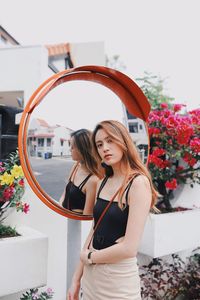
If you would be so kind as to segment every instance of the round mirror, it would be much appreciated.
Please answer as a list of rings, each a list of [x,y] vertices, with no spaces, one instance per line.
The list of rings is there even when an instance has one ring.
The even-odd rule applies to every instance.
[[[19,148],[20,158],[25,175],[32,188],[43,202],[57,212],[68,217],[78,219],[91,219],[93,215],[83,215],[82,211],[63,208],[62,197],[71,172],[76,163],[71,153],[71,136],[76,130],[85,129],[92,131],[97,123],[103,120],[113,119],[117,120],[126,125],[133,139],[144,162],[147,162],[149,140],[145,121],[150,110],[150,106],[144,95],[134,82],[128,77],[118,71],[103,67],[93,66],[87,66],[64,71],[52,76],[37,89],[29,101],[25,108],[20,125],[19,136]]]

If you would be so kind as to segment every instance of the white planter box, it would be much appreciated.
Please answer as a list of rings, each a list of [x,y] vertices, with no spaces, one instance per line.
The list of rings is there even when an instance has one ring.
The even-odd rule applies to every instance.
[[[0,258],[1,262],[0,267],[0,296],[8,295],[32,288],[46,285],[47,279],[47,269],[48,247],[48,238],[44,235],[39,232],[28,227],[20,227],[16,230],[23,236],[5,238],[0,240]]]
[[[169,213],[161,214],[150,214],[148,218],[146,223],[144,233],[140,245],[138,252],[152,257],[154,258],[162,256],[167,255],[181,251],[200,246],[200,210],[199,209],[195,210],[190,210],[186,211]]]

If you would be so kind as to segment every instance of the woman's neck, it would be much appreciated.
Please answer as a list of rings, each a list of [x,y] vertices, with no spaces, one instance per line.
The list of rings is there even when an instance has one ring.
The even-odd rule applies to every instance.
[[[88,170],[85,164],[85,163],[79,161],[79,169],[84,172],[88,172]]]
[[[116,164],[118,165],[114,165],[112,166],[113,172],[113,177],[117,178],[126,176],[127,172],[127,171],[122,165]]]

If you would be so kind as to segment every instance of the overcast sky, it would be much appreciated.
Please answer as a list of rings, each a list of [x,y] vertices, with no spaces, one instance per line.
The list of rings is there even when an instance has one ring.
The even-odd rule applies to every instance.
[[[187,103],[189,108],[194,108],[200,105],[200,90],[199,86],[200,56],[199,29],[200,31],[199,0],[148,0],[144,1],[140,0],[103,0],[99,1],[91,0],[76,1],[60,0],[53,1],[49,0],[0,0],[0,23],[21,45],[49,44],[67,42],[81,42],[104,41],[106,53],[110,56],[118,53],[126,67],[125,72],[134,79],[142,75],[145,70],[166,79],[166,88],[169,95],[176,98],[176,102]]]

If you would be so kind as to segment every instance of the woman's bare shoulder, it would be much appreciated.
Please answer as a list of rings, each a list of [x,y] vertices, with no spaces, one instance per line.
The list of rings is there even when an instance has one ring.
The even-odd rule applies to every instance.
[[[94,184],[99,184],[97,183],[101,180],[95,175],[92,175],[89,179],[89,183]]]
[[[136,188],[145,188],[150,189],[150,183],[149,179],[146,175],[142,174],[138,174],[133,180],[132,185],[131,187],[135,189]]]

